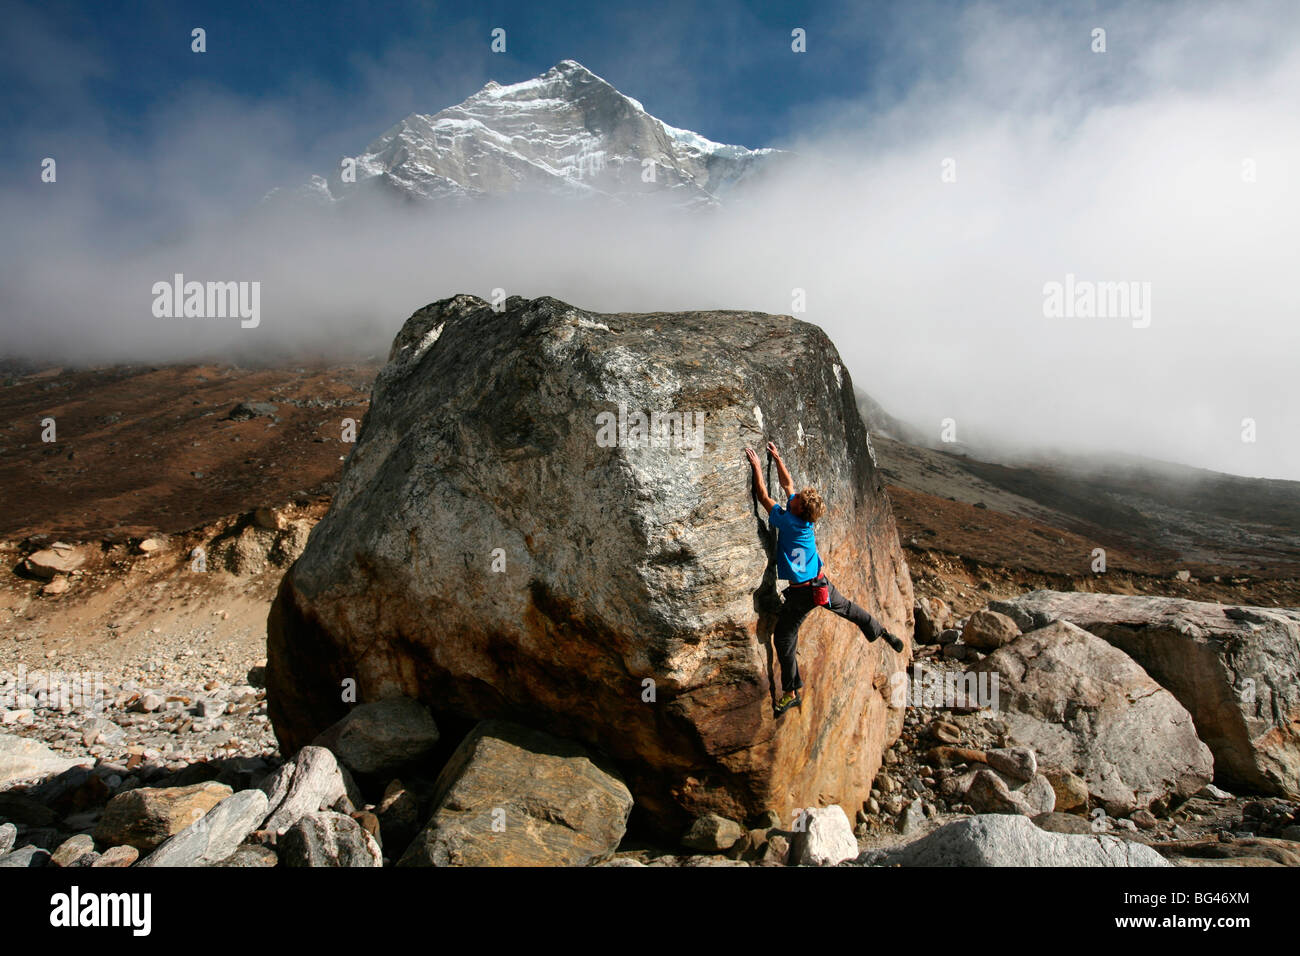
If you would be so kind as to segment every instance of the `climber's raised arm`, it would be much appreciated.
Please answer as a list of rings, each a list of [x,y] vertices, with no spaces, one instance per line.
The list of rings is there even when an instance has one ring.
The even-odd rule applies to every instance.
[[[775,502],[768,493],[762,473],[758,455],[753,449],[746,447],[746,455],[751,465],[754,485],[759,503],[763,509],[764,514],[769,515]]]
[[[773,442],[767,443],[767,449],[777,464],[778,479],[781,487],[788,499],[793,492],[793,482],[790,474],[778,450]]]

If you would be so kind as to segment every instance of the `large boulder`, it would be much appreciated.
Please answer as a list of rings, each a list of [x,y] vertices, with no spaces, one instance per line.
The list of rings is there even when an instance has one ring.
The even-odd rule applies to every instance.
[[[694,818],[710,812],[740,820],[771,807],[789,819],[796,807],[832,802],[856,807],[866,800],[883,751],[902,729],[902,709],[890,707],[889,680],[907,661],[833,614],[816,612],[802,625],[799,665],[808,693],[802,709],[773,720],[770,580],[765,525],[754,506],[744,448],[776,440],[798,484],[818,485],[830,508],[817,527],[820,552],[837,587],[901,635],[910,632],[911,584],[891,511],[847,371],[823,330],[788,317],[742,312],[595,315],[550,298],[507,298],[500,313],[476,297],[463,295],[432,304],[411,316],[395,340],[329,512],[282,583],[268,621],[268,710],[283,750],[290,754],[344,715],[342,682],[355,678],[359,702],[403,695],[463,717],[512,719],[593,746],[617,760],[649,821],[676,840]],[[684,417],[688,427],[667,434],[640,425],[649,415]]]
[[[977,813],[1005,813],[1018,814],[1031,817],[1053,811],[1055,807],[1055,796],[1050,784],[1041,774],[1014,788],[1000,775],[989,769],[980,768],[975,771],[973,778],[965,793],[965,801],[971,805]]]
[[[900,847],[864,852],[857,860],[858,864],[879,866],[976,867],[1119,867],[1142,866],[1164,867],[1171,865],[1154,850],[1141,844],[1106,835],[1061,834],[1043,830],[1023,815],[987,814],[970,817],[947,825],[914,842]]]
[[[1113,816],[1126,816],[1135,810],[1195,794],[1212,778],[1213,760],[1208,748],[1199,740],[1190,715],[1177,700],[1122,651],[1070,623],[1058,622],[1030,631],[996,651],[970,669],[998,674],[1000,714],[1014,742],[1035,750],[1039,765],[1074,772],[1086,782],[1091,799]]]
[[[513,866],[586,865],[607,860],[622,840],[633,797],[612,769],[595,760],[579,745],[501,720],[480,722],[458,747],[434,784],[432,817],[398,862],[400,866]]]
[[[1198,734],[1214,754],[1216,778],[1224,785],[1295,798],[1300,797],[1300,610],[1223,605],[1170,598],[1047,591],[1036,591],[1011,601],[995,602],[989,606],[1013,618],[1022,628],[1037,627],[1054,620],[1065,620],[1099,636],[1128,654],[1192,714]]]

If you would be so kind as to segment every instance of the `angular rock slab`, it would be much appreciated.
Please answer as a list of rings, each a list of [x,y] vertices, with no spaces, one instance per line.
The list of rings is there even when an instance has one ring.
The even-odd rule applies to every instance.
[[[304,815],[337,805],[348,796],[345,779],[333,753],[324,747],[310,746],[301,749],[293,760],[286,762],[259,787],[268,797],[269,814],[262,828],[283,834]]]
[[[612,770],[595,762],[582,746],[503,721],[484,721],[475,727],[453,754],[434,786],[434,814],[400,860],[398,866],[586,866],[610,858],[622,839],[633,796]]]
[[[756,609],[767,566],[765,525],[754,509],[744,447],[777,441],[797,483],[818,485],[830,508],[817,530],[820,553],[837,588],[900,635],[910,632],[913,591],[891,510],[846,369],[823,330],[788,317],[745,312],[596,314],[550,299],[509,298],[500,313],[475,296],[460,295],[417,311],[397,336],[331,507],[284,580],[268,620],[268,710],[283,751],[289,755],[346,713],[338,692],[343,679],[356,679],[360,701],[402,695],[462,716],[516,720],[598,748],[618,762],[648,819],[673,840],[705,812],[740,820],[771,807],[788,819],[796,808],[830,802],[856,807],[866,800],[883,751],[901,732],[903,709],[890,707],[889,678],[907,663],[880,642],[868,645],[853,625],[821,609],[810,615],[800,632],[800,671],[809,690],[802,710],[773,721],[771,618]],[[686,415],[692,428],[660,442],[635,426],[639,412]]]
[[[881,866],[996,867],[1007,866],[1068,867],[1120,867],[1143,866],[1163,867],[1171,865],[1155,851],[1144,845],[1105,835],[1075,835],[1043,831],[1025,816],[999,814],[975,816],[946,825],[915,842],[901,847],[867,852],[857,859],[859,864]]]
[[[244,790],[236,793],[224,800],[195,823],[166,842],[137,865],[144,867],[180,867],[213,866],[231,857],[243,841],[266,816],[268,808],[266,794],[260,790]]]
[[[1044,590],[989,605],[1026,627],[1037,627],[1054,620],[1065,620],[1103,638],[1133,658],[1191,713],[1200,737],[1214,754],[1216,775],[1224,783],[1294,799],[1300,797],[1300,610],[1223,605],[1170,598],[1048,591]]]
[[[232,794],[232,788],[213,780],[182,787],[156,788],[137,788],[114,796],[108,803],[95,828],[94,837],[102,845],[129,845],[147,853],[189,826]]]
[[[0,789],[18,781],[55,776],[75,766],[89,766],[95,762],[93,757],[65,757],[39,741],[11,734],[0,734]]]
[[[1038,764],[1075,773],[1086,782],[1091,797],[1112,816],[1123,816],[1171,797],[1186,798],[1198,792],[1213,776],[1213,760],[1209,749],[1198,739],[1190,713],[1126,654],[1097,637],[1067,622],[1056,622],[1022,635],[969,669],[999,674],[999,712],[1015,742],[1035,750]]]

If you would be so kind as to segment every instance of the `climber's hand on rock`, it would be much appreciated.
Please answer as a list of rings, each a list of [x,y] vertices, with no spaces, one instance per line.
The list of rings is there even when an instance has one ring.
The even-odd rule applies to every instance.
[[[757,453],[751,448],[746,447],[745,451],[746,455],[751,465],[758,467],[759,463],[759,459]]]
[[[781,455],[777,448],[773,442],[767,442],[767,450],[772,457],[778,461],[781,461]]]

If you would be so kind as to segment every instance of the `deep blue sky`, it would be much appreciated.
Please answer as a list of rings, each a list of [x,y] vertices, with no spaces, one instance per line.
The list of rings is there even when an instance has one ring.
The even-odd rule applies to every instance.
[[[868,90],[887,97],[908,84],[909,67],[894,56],[901,10],[907,13],[910,34],[951,30],[954,4],[699,2],[624,4],[561,0],[471,3],[397,2],[195,2],[44,2],[2,4],[0,140],[11,145],[34,131],[48,136],[101,122],[121,139],[152,134],[152,118],[195,95],[221,93],[247,104],[270,102],[297,107],[305,147],[327,157],[365,145],[350,138],[363,129],[374,135],[411,111],[434,112],[469,95],[490,78],[506,84],[536,75],[563,58],[577,59],[667,121],[719,140],[753,146],[780,143],[796,114],[838,97],[858,97]],[[790,30],[797,26],[808,30],[808,54],[790,53]],[[192,54],[189,33],[195,25],[207,29],[208,53]],[[508,53],[495,55],[488,47],[493,27],[507,29]],[[389,113],[370,115],[381,104]]]

